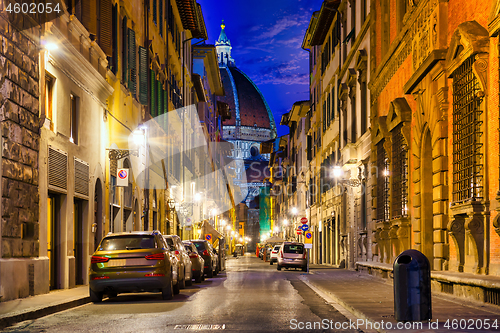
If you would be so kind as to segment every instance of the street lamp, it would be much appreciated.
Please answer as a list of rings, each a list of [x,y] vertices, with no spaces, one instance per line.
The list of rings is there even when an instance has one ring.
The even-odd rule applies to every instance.
[[[332,172],[333,177],[340,183],[351,187],[359,187],[361,184],[361,174],[358,175],[358,178],[351,178],[347,179],[343,178],[344,174],[344,170],[339,166],[334,166]],[[384,171],[384,176],[386,176],[386,171],[388,176],[388,171],[386,168]]]

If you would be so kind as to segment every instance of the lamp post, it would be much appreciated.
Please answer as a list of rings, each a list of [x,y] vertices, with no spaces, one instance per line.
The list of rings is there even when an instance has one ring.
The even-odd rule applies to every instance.
[[[334,166],[332,172],[333,177],[346,189],[346,187],[357,187],[361,186],[362,182],[362,177],[359,173],[357,178],[350,178],[348,179],[344,177],[344,171],[342,167],[338,166]],[[345,262],[346,260],[346,267],[350,266],[349,262],[350,258],[353,259],[354,253],[354,237],[351,223],[349,223],[349,230],[342,230],[345,234],[341,237],[347,237],[347,245],[350,249],[345,251],[346,255]],[[341,205],[342,219],[345,219],[347,228],[346,204],[347,206],[345,192],[343,189],[341,200]],[[339,227],[336,227],[335,233],[338,235],[340,231]],[[340,221],[337,221],[336,226],[341,225]],[[336,257],[340,256],[339,255],[337,250]],[[384,170],[384,176],[386,176],[385,172],[388,170]],[[338,243],[340,239],[337,239],[337,243]]]
[[[296,226],[296,216],[298,212],[298,209],[296,207],[292,207],[291,209],[292,219],[292,223],[294,229]],[[299,237],[300,236],[296,235],[296,240],[299,241]]]

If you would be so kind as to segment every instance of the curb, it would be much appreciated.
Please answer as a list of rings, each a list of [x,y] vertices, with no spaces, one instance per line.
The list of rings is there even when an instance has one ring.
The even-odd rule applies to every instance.
[[[28,320],[32,320],[36,319],[52,314],[89,303],[90,303],[90,296],[76,299],[67,302],[55,304],[37,308],[25,310],[20,312],[21,313],[8,314],[0,317],[0,329],[3,329],[17,323]]]

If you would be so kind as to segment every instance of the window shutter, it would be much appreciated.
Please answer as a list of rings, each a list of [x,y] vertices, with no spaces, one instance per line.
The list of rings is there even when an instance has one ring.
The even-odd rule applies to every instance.
[[[168,91],[166,90],[163,91],[164,97],[164,108],[163,112],[166,113],[168,112]]]
[[[159,116],[159,115],[163,114],[163,92],[162,85],[160,81],[157,81],[157,91],[158,107],[158,111],[157,115]]]
[[[96,0],[89,0],[85,1],[81,1],[81,14],[79,18],[82,24],[83,24],[90,34],[97,35],[97,11]]]
[[[118,16],[117,5],[115,4],[112,8],[112,60],[110,65],[112,72],[116,75],[117,71],[118,61]]]
[[[151,76],[151,105],[150,112],[151,116],[156,117],[157,115],[157,104],[156,106],[157,101],[156,96],[157,92],[156,85],[156,76],[154,71],[152,70],[149,72],[151,73],[150,78]]]
[[[124,17],[122,21],[122,57],[121,61],[122,69],[122,79],[121,79],[124,84],[128,81],[128,32],[127,21],[127,17]]]
[[[108,56],[113,56],[112,47],[112,34],[113,28],[112,24],[113,20],[112,5],[111,0],[100,0],[99,5],[100,3],[100,14],[99,37],[99,44],[104,53]]]
[[[147,77],[148,68],[147,65],[147,49],[141,46],[139,46],[139,98],[139,102],[144,105],[148,104],[147,103],[147,93],[148,95],[147,86],[147,82],[148,84]]]
[[[157,22],[157,0],[153,0],[153,9],[152,13],[153,17],[153,21],[156,26]]]
[[[130,29],[128,29],[128,42],[129,50],[128,54],[129,58],[129,72],[128,87],[131,93],[134,94],[136,93],[136,47],[135,34],[134,30]]]
[[[159,0],[159,11],[158,15],[159,19],[159,30],[160,36],[163,36],[163,0]]]

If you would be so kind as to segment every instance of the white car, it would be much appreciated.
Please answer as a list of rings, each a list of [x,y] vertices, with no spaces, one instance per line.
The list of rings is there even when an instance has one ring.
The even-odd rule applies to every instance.
[[[281,245],[281,244],[277,245],[276,245],[272,248],[270,256],[270,265],[273,265],[273,263],[278,261],[278,255]]]

